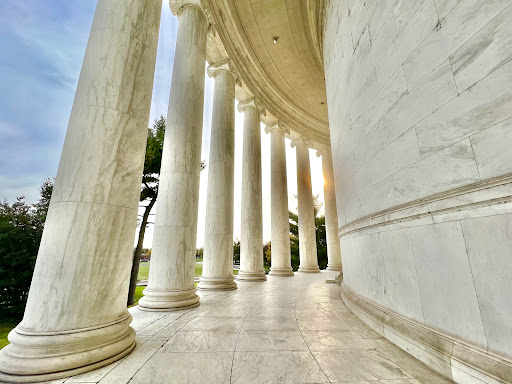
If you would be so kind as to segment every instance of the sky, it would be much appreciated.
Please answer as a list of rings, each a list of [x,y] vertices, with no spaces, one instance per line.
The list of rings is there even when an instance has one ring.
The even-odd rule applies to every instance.
[[[0,97],[0,198],[13,202],[17,196],[25,196],[28,202],[36,202],[39,197],[39,187],[44,179],[56,175],[72,104],[97,0],[70,1],[66,0],[55,0],[44,2],[37,0],[0,2]],[[163,0],[161,25],[149,126],[158,116],[167,114],[178,21],[170,11],[167,0]],[[207,162],[207,167],[201,174],[197,242],[198,248],[204,244],[209,148],[214,81],[205,75],[205,91],[202,154],[201,158]],[[241,230],[241,189],[243,134],[243,114],[235,109],[235,165],[234,238],[239,238]],[[270,239],[270,137],[261,125],[262,151],[263,225],[263,235],[265,243]],[[286,138],[287,178],[290,210],[296,211],[297,205],[296,159],[295,150],[290,147],[290,141]],[[323,182],[321,160],[314,151],[310,150],[313,195],[319,194],[323,203]],[[150,224],[146,231],[144,247],[151,248],[154,227]],[[155,221],[152,214],[150,222]]]

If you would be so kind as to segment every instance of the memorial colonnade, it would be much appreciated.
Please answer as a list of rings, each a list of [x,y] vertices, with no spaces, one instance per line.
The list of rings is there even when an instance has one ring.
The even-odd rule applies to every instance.
[[[99,0],[94,18],[75,97],[51,202],[23,320],[9,335],[10,345],[0,351],[0,381],[25,382],[48,380],[73,375],[106,365],[130,353],[135,345],[135,331],[129,326],[131,319],[126,307],[133,241],[135,231],[159,33],[161,0],[135,0],[127,3],[114,0]],[[171,8],[179,21],[155,225],[152,262],[148,285],[139,304],[142,310],[171,311],[200,305],[194,284],[194,272],[203,117],[204,77],[208,35],[214,29],[209,13],[200,0],[171,1]],[[204,263],[199,289],[236,289],[232,269],[233,226],[235,86],[242,80],[229,58],[209,64],[208,75],[215,79],[210,155]],[[237,108],[245,113],[242,188],[243,194],[240,280],[266,280],[263,266],[260,116],[268,107],[252,97],[241,101]],[[272,260],[270,275],[293,276],[290,258],[284,134],[291,132],[281,122],[276,121],[265,128],[271,136]],[[318,272],[307,138],[300,138],[297,147],[301,263],[300,272]],[[337,228],[333,181],[326,180],[326,213],[328,239],[329,268],[342,270],[339,246],[331,239]],[[327,147],[323,155],[324,178],[332,178],[332,165]],[[88,300],[81,300],[86,291]]]

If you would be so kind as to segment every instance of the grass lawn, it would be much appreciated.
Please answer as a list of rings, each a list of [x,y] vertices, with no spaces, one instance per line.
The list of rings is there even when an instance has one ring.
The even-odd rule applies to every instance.
[[[8,341],[7,339],[8,333],[18,324],[16,323],[1,322],[0,325],[0,349],[1,349],[10,343]]]
[[[148,262],[143,262],[145,263],[140,263],[139,268],[138,276],[138,280],[147,280],[149,275],[149,267],[150,263]]]

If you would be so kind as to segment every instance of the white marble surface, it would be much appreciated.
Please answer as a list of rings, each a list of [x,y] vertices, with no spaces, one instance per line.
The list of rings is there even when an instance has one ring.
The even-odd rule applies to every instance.
[[[271,135],[271,235],[272,253],[270,275],[293,276],[293,271],[291,267],[291,257],[289,233],[290,233],[288,208],[288,194],[286,168],[286,160],[284,134],[290,131],[285,127],[276,123],[265,128],[266,133]]]
[[[148,285],[144,291],[144,297],[139,300],[139,306],[146,310],[174,310],[198,305],[199,299],[195,292],[194,277],[200,171],[204,88],[204,63],[206,58],[207,20],[203,12],[196,7],[186,6],[180,12],[169,104],[167,124],[162,155],[162,162],[156,211],[151,262]]]
[[[161,3],[150,0],[136,0],[128,4],[114,0],[102,0],[98,3],[76,92],[53,194],[23,320],[10,335],[11,344],[0,351],[0,380],[23,382],[49,380],[89,371],[119,359],[134,348],[135,332],[128,326],[132,318],[125,309],[137,212],[156,57],[157,38],[159,31]],[[90,294],[89,300],[82,300],[84,291]]]
[[[296,147],[297,173],[298,209],[299,252],[300,258],[299,272],[319,272],[316,243],[315,219],[312,193],[310,163],[308,141],[302,138],[292,141],[292,147]]]
[[[59,383],[164,383],[189,384],[232,383],[311,383],[348,382],[365,379],[380,379],[382,383],[418,383],[414,381],[394,381],[400,378],[438,384],[444,384],[449,382],[413,358],[387,342],[354,316],[340,298],[339,286],[325,283],[325,279],[334,276],[338,272],[324,272],[320,274],[303,274],[287,279],[271,275],[266,283],[246,282],[235,291],[198,291],[202,303],[198,308],[170,313],[145,312],[135,308],[130,309],[140,332],[150,336],[139,337],[136,350],[122,361],[84,375],[73,377]],[[246,316],[237,318],[202,315],[211,310],[236,306],[235,302],[261,317]],[[164,337],[157,336],[176,323],[177,331]],[[253,329],[258,323],[266,329]],[[318,316],[316,311],[330,315]],[[276,328],[279,323],[284,327]]]
[[[333,172],[331,148],[329,146],[316,154],[322,157],[322,167],[324,183],[325,222],[326,230],[327,251],[328,261],[327,269],[341,271],[342,267],[341,254],[339,240],[337,235],[338,227],[337,209],[336,202],[334,176]]]
[[[242,182],[241,232],[240,247],[240,269],[237,278],[239,280],[255,280],[262,281],[266,280],[263,259],[263,233],[262,200],[261,157],[261,139],[260,116],[262,109],[258,102],[253,99],[238,105],[238,110],[244,112]]]
[[[233,221],[234,199],[234,178],[235,112],[234,107],[236,74],[232,70],[231,64],[227,62],[208,66],[208,73],[215,81],[212,115],[212,120],[208,169],[208,180],[203,269],[198,288],[207,290],[212,289],[230,290],[237,288],[233,275]]]

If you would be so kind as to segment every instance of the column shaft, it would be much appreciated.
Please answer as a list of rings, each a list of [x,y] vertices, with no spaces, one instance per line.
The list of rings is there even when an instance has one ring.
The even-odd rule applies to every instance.
[[[267,127],[267,132],[271,132],[271,232],[271,265],[270,274],[281,276],[292,276],[294,275],[291,265],[290,236],[287,182],[285,143],[284,130],[280,128],[271,128]]]
[[[110,363],[124,356],[135,347],[135,332],[129,325],[131,318],[126,306],[147,133],[162,2],[154,0],[134,0],[123,4],[116,0],[99,0],[97,6],[72,109],[51,202],[42,238],[23,320],[9,335],[10,344],[0,352],[0,381],[17,382],[31,382],[51,380],[92,370]]]
[[[299,245],[300,261],[299,272],[319,272],[316,243],[315,219],[312,192],[309,152],[309,148],[300,140],[296,145],[297,171],[298,207]]]
[[[321,153],[322,159],[322,164],[324,183],[325,218],[326,231],[327,249],[328,261],[327,270],[342,271],[341,253],[339,239],[337,234],[338,230],[337,210],[336,203],[333,171],[332,158],[330,148]]]
[[[212,75],[215,80],[210,145],[206,218],[204,257],[202,276],[198,285],[198,289],[212,289],[225,290],[236,289],[233,274],[233,221],[234,199],[234,111],[235,77],[233,73],[226,68],[213,70]]]
[[[206,47],[208,20],[200,8],[192,6],[184,6],[179,13],[179,22],[166,128],[156,213],[152,255],[148,286],[144,291],[145,296],[139,301],[139,307],[144,310],[177,310],[197,306],[199,302],[194,283],[195,258],[201,155]]]
[[[261,168],[261,140],[260,117],[260,109],[254,106],[245,106],[244,112],[243,160],[242,175],[242,201],[241,224],[241,239],[240,268],[238,280],[266,280],[263,259],[263,235],[262,212],[262,191]]]

